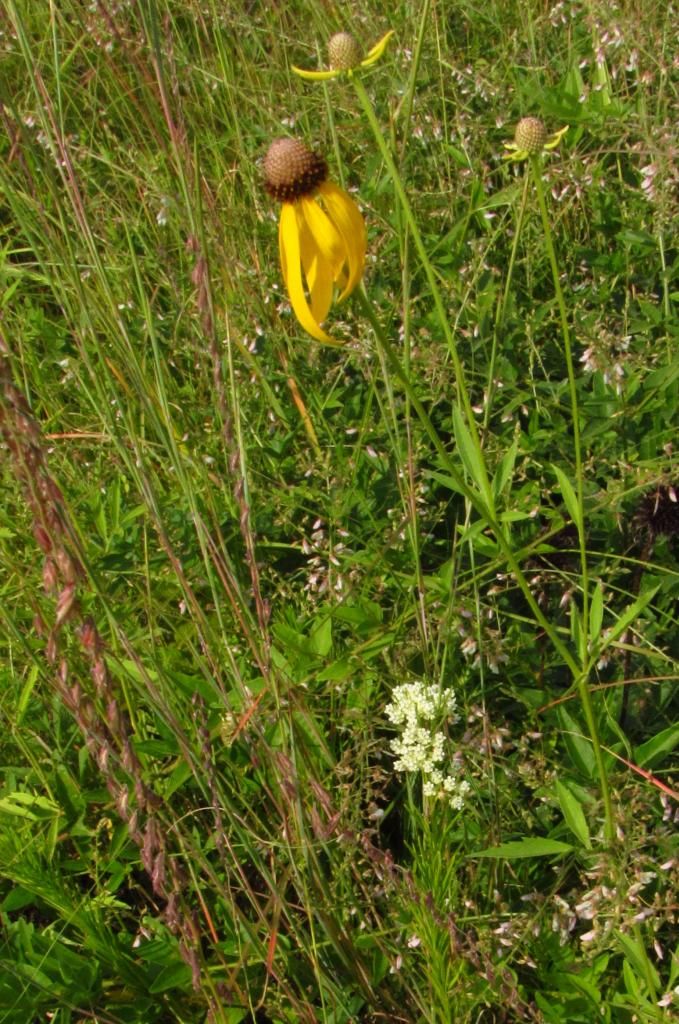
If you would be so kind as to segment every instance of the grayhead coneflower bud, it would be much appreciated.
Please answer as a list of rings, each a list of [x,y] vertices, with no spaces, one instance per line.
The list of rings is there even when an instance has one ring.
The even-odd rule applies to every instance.
[[[535,117],[525,117],[518,122],[515,132],[514,141],[518,149],[524,151],[529,154],[536,154],[542,151],[547,140],[547,131],[542,121]]]
[[[346,71],[357,67],[361,60],[361,51],[358,43],[352,35],[346,32],[340,32],[333,35],[328,42],[328,56],[330,68],[334,70]]]

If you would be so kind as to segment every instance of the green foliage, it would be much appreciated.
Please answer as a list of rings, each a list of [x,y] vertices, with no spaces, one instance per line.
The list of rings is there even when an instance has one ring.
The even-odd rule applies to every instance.
[[[675,158],[677,21],[669,4],[393,4],[389,23],[362,4],[224,4],[211,0],[30,4],[2,0],[0,103],[0,474],[0,1021],[220,1024],[373,1024],[377,1022],[663,1022],[677,1011],[675,791],[679,525],[675,414],[679,400],[677,199]],[[278,262],[275,208],[261,187],[259,163],[271,138],[293,133],[327,154],[331,177],[356,192],[370,235],[364,291],[332,309],[327,327],[342,346],[325,348],[307,339],[288,308]],[[462,810],[428,792],[417,772],[395,772],[385,709],[396,685],[420,679],[455,691],[460,718],[442,723],[444,746],[470,790]],[[367,49],[390,27],[396,31],[383,58],[366,72],[321,84],[298,79],[291,66],[317,67],[332,32],[349,29]],[[556,149],[525,165],[500,159],[518,119],[529,114],[567,132]]]

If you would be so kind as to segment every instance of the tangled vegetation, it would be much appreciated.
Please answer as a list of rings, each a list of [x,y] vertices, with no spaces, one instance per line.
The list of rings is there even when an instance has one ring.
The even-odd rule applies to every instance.
[[[386,18],[367,3],[128,0],[0,1],[0,439],[2,450],[0,657],[0,1023],[5,1024],[514,1024],[663,1024],[679,1007],[676,743],[679,569],[677,148],[679,13],[672,2],[578,0],[393,4]],[[266,151],[287,137],[309,188],[298,193]]]

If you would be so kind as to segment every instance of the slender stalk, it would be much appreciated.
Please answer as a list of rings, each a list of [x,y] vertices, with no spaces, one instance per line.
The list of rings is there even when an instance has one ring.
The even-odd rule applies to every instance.
[[[570,331],[566,305],[560,278],[558,264],[541,177],[542,163],[541,155],[531,157],[531,169],[540,211],[546,248],[550,265],[558,308],[568,377],[571,406],[577,501],[579,512],[577,527],[578,531],[581,572],[582,602],[582,627],[580,631],[580,648],[579,653],[581,668],[576,675],[575,679],[595,755],[605,813],[605,833],[608,841],[613,842],[615,835],[611,798],[591,695],[588,675],[589,653],[588,633],[589,613],[589,578],[585,531],[582,450],[577,392]]]
[[[479,436],[465,380],[464,372],[437,280],[395,162],[384,138],[369,97],[358,76],[353,76],[352,81],[356,92],[390,175],[431,291],[440,324],[445,336],[454,367],[458,396],[464,410],[466,421],[482,475],[481,486],[484,501],[490,510],[494,508],[494,501],[480,442]]]
[[[361,293],[363,307],[390,364],[401,380],[414,409],[456,484],[492,529],[504,556],[535,616],[570,669],[579,693],[595,755],[605,813],[605,834],[609,843],[615,838],[611,798],[589,687],[587,671],[588,658],[587,625],[589,618],[589,587],[584,527],[582,462],[578,404],[568,319],[540,176],[541,161],[535,158],[531,161],[559,309],[570,388],[580,521],[578,525],[583,593],[583,622],[578,663],[542,613],[530,590],[514,553],[495,514],[494,501],[478,431],[465,381],[464,372],[434,271],[397,167],[384,138],[370,99],[359,77],[355,75],[351,80],[391,178],[430,288],[439,321],[447,342],[456,376],[457,391],[481,473],[480,496],[464,483],[441,441],[429,417],[419,401],[395,351],[384,334],[365,294]]]
[[[524,187],[512,245],[502,298],[497,310],[495,321],[488,378],[488,388],[484,411],[483,430],[487,430],[490,418],[495,389],[493,380],[495,373],[495,369],[500,331],[503,327],[518,248],[527,203],[529,179],[526,175],[524,182]]]
[[[431,0],[423,0],[417,35],[408,84],[404,99],[402,134],[400,154],[401,161],[403,160],[410,135],[410,124],[416,86],[416,81],[421,59],[422,47],[426,29],[429,23]]]
[[[579,666],[551,623],[547,620],[530,590],[515,554],[505,536],[502,527],[493,514],[485,505],[477,492],[467,485],[439,437],[435,427],[415,392],[409,377],[403,367],[395,350],[384,331],[369,299],[361,286],[356,293],[364,314],[372,326],[378,343],[381,347],[391,368],[402,383],[405,393],[441,460],[442,464],[451,477],[458,491],[466,498],[492,530],[505,559],[536,619],[576,679],[580,671]]]

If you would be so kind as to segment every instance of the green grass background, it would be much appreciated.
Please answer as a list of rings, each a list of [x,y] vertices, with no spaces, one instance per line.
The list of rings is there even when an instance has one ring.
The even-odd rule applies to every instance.
[[[388,5],[180,0],[0,2],[0,427],[2,431],[0,747],[0,1022],[355,1023],[670,1021],[677,1007],[675,767],[679,521],[677,453],[677,10],[673,2],[407,2]],[[342,348],[321,347],[305,336],[288,307],[278,261],[277,210],[262,188],[261,161],[272,138],[294,135],[327,155],[332,178],[352,191],[367,220],[369,241],[363,292],[333,309],[329,326]],[[419,678],[456,692],[461,720],[446,725],[449,755],[472,789],[462,812],[422,795],[420,778],[394,772],[386,707],[396,686]],[[330,34],[351,30],[367,51],[389,28],[396,32],[382,60],[356,81],[302,82],[290,67],[320,67]],[[568,131],[557,150],[532,164],[502,162],[503,145],[526,114]]]

